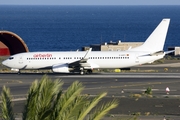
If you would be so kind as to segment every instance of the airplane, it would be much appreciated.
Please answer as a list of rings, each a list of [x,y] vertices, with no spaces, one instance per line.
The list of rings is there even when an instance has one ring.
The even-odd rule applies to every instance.
[[[21,53],[10,56],[10,57],[2,62],[2,64],[14,70],[21,71],[19,70],[27,69],[31,70],[32,69],[52,69],[53,72],[58,73],[70,73],[77,72],[81,74],[85,74],[92,73],[93,69],[110,68],[127,68],[147,63],[151,63],[162,58],[167,54],[172,52],[174,51],[170,51],[164,52],[163,49],[167,33],[170,21],[170,18],[165,18],[167,19],[163,19],[153,32],[151,34],[141,46],[133,48],[131,48],[125,51],[92,51],[92,47],[87,51],[75,51],[53,52],[33,52]]]

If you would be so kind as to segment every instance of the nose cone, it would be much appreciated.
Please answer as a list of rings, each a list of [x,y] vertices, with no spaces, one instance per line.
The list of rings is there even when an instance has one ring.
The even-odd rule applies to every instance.
[[[1,63],[5,66],[8,66],[8,64],[7,60],[5,60]]]

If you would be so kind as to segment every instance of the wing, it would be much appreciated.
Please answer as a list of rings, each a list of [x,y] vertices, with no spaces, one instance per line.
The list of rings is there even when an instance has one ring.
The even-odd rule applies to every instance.
[[[86,53],[84,57],[80,60],[70,63],[69,64],[69,68],[75,69],[74,70],[83,68],[84,69],[91,69],[91,64],[87,62],[89,58],[89,55],[92,50],[92,48],[90,48]]]

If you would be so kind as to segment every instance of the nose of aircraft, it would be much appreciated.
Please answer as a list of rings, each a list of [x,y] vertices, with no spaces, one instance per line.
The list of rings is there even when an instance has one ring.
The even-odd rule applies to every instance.
[[[5,60],[1,63],[5,66],[8,66],[8,64],[7,60]]]

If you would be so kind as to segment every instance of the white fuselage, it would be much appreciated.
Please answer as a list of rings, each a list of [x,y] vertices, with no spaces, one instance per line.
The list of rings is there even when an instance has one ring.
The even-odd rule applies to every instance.
[[[4,65],[14,69],[35,69],[50,68],[54,65],[59,64],[67,64],[82,60],[86,53],[86,51],[82,52],[78,51],[80,52],[36,52],[22,53],[11,56],[10,58],[4,61],[3,62]],[[88,58],[87,63],[84,63],[85,64],[89,64],[91,68],[91,69],[98,68],[124,68],[139,65],[157,60],[163,58],[164,54],[156,55],[152,56],[148,54],[151,54],[147,52],[134,52],[130,51],[126,52],[118,51],[109,51],[105,52],[99,51],[93,51],[89,53],[89,57]],[[81,62],[82,66],[84,65]]]

